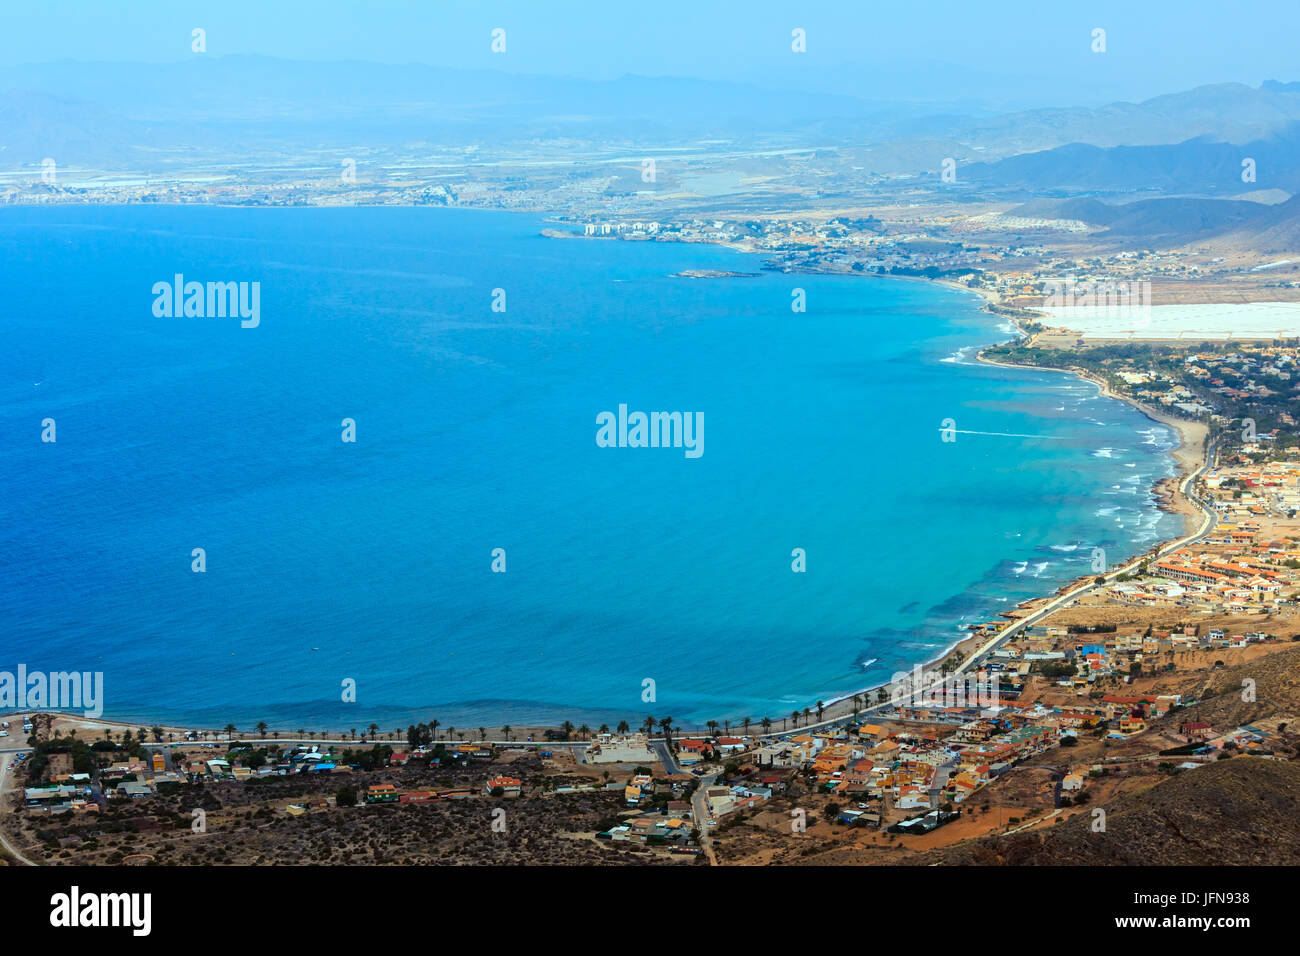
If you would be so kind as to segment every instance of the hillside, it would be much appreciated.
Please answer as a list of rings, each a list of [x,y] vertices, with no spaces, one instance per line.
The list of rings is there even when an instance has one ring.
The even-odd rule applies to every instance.
[[[1300,201],[1295,197],[1272,206],[1244,199],[1211,199],[1192,197],[1167,197],[1120,204],[1107,203],[1093,198],[1076,198],[1067,200],[1045,199],[1032,200],[1010,210],[1007,215],[1043,219],[1075,220],[1106,229],[1097,236],[1103,239],[1148,239],[1166,244],[1198,243],[1221,237],[1223,241],[1236,247],[1262,249],[1275,247],[1296,248],[1286,244],[1300,232]]]
[[[1205,722],[1220,732],[1274,717],[1290,718],[1300,714],[1300,645],[1233,667],[1213,670],[1206,674],[1175,683],[1168,689],[1201,702],[1172,713],[1167,719],[1180,724],[1187,721]],[[1243,681],[1254,680],[1254,702],[1242,701]]]
[[[1076,815],[1047,830],[977,840],[919,856],[906,862],[921,865],[1211,865],[1300,865],[1300,765],[1254,757],[1237,757],[1173,776],[1139,794],[1122,797],[1106,807],[1106,832],[1092,833],[1092,812]]]

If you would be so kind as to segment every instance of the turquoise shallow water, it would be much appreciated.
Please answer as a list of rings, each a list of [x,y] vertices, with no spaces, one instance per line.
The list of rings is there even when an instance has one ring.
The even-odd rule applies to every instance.
[[[1086,571],[1094,546],[1116,561],[1178,531],[1176,519],[1155,510],[1149,486],[1172,472],[1170,432],[1070,376],[972,365],[973,349],[1008,336],[973,296],[916,281],[768,274],[752,279],[676,279],[682,269],[758,270],[758,258],[707,246],[543,239],[536,217],[422,209],[216,209],[192,207],[65,207],[0,210],[0,274],[6,294],[6,347],[0,355],[0,431],[5,437],[0,562],[0,669],[102,670],[108,715],[195,723],[385,729],[436,717],[445,726],[673,716],[678,723],[782,715],[884,679],[953,643],[962,628]],[[179,273],[196,280],[260,282],[260,325],[244,330],[237,319],[155,317],[151,287]],[[705,452],[692,460],[679,448],[598,448],[596,416],[626,403],[631,410],[701,412]],[[57,420],[57,444],[40,442],[40,422]],[[342,418],[356,419],[357,443],[340,441]],[[957,420],[958,441],[940,442],[942,419]],[[507,573],[491,573],[492,549],[506,549]],[[806,549],[807,572],[791,572],[792,548]],[[191,573],[194,547],[206,549],[207,573]],[[790,311],[793,288],[806,290],[807,313]],[[343,679],[357,681],[357,703],[340,701]],[[493,289],[505,289],[505,312],[492,311]],[[642,702],[643,680],[655,681],[655,703]]]

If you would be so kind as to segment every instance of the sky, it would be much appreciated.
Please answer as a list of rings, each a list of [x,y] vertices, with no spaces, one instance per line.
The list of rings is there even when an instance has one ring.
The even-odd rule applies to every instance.
[[[774,88],[850,93],[871,100],[913,100],[1006,108],[1049,105],[1096,105],[1118,99],[1137,100],[1209,83],[1300,79],[1294,39],[1300,34],[1300,2],[1257,2],[1241,5],[1203,0],[1127,0],[1119,2],[925,0],[921,2],[745,0],[658,0],[642,3],[570,0],[55,0],[28,4],[9,0],[0,16],[0,67],[65,59],[164,62],[191,57],[191,30],[205,29],[208,55],[253,54],[322,61],[353,59],[610,79],[627,73],[754,82]],[[797,27],[806,33],[806,53],[792,53],[790,33]],[[506,53],[491,52],[491,30],[506,30]],[[1092,52],[1095,28],[1106,30],[1106,53]]]

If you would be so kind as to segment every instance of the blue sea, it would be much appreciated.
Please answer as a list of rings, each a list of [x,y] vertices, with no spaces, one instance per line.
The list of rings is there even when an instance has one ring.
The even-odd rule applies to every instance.
[[[1156,510],[1150,486],[1173,471],[1170,432],[1070,375],[975,365],[975,349],[1011,336],[973,295],[918,281],[767,273],[755,278],[676,278],[682,269],[758,272],[762,258],[704,245],[543,238],[544,220],[523,214],[412,208],[64,207],[0,209],[0,254],[5,340],[0,353],[0,669],[103,671],[106,716],[208,725],[390,729],[436,718],[444,727],[672,717],[677,725],[780,716],[885,680],[951,646],[965,628],[1087,572],[1096,546],[1114,563],[1180,531],[1179,519]],[[596,416],[620,408],[702,414],[703,455],[689,458],[682,448],[598,447]],[[155,316],[155,283],[185,280],[260,283],[260,320]],[[41,441],[44,419],[56,420],[56,442]],[[506,573],[492,572],[494,548],[505,550]],[[342,442],[343,419],[354,419],[356,442]],[[791,311],[794,289],[804,289],[806,312]],[[193,549],[204,548],[206,571],[192,571]],[[954,419],[956,441],[941,441],[943,420]],[[806,572],[792,571],[795,548],[806,554]],[[356,681],[356,703],[341,700],[347,680]]]

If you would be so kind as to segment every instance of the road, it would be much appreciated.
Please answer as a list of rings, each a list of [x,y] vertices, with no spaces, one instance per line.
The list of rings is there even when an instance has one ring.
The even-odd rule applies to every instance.
[[[716,773],[700,778],[700,782],[692,797],[692,809],[695,822],[700,834],[700,845],[711,866],[716,866],[718,863],[713,846],[712,834],[715,823],[710,813],[707,800],[705,795],[706,789],[714,783],[719,774]]]
[[[651,747],[659,757],[664,767],[665,771],[669,774],[680,774],[685,772],[676,761],[675,757],[672,753],[665,740],[660,739],[651,741]]]
[[[8,781],[14,754],[20,750],[8,750],[0,752],[0,819],[4,818],[8,786]],[[0,831],[0,846],[23,865],[32,866],[38,865],[20,853],[16,847],[12,844],[1,828]]]

